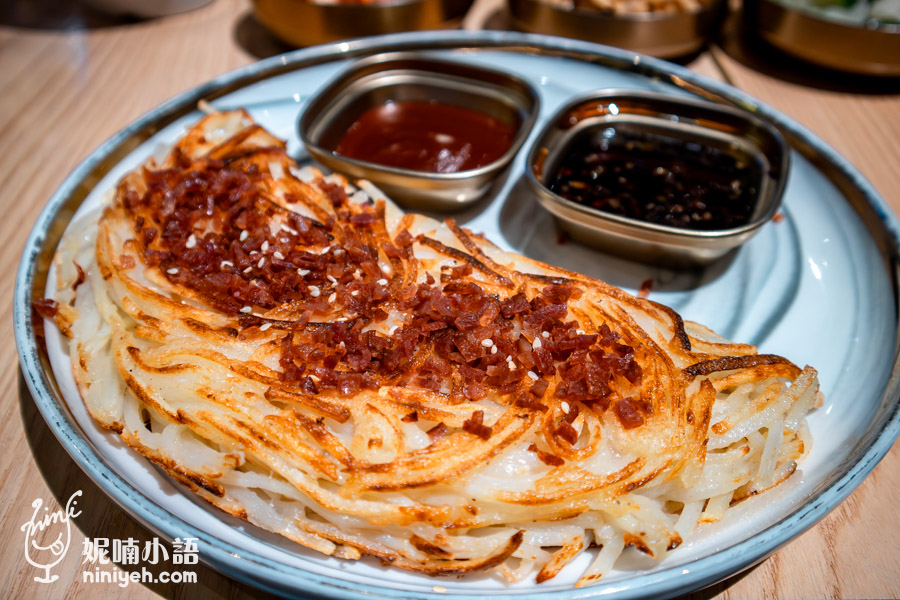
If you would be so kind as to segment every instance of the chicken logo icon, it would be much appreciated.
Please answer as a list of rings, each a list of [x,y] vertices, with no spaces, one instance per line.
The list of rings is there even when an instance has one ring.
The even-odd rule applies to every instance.
[[[36,499],[30,504],[34,510],[31,519],[23,524],[19,530],[25,532],[25,557],[28,563],[39,569],[43,569],[45,573],[34,578],[35,582],[50,583],[57,580],[59,576],[50,574],[50,569],[55,566],[64,558],[71,540],[71,520],[81,514],[80,510],[76,512],[77,498],[83,494],[79,489],[68,499],[65,508],[51,512],[41,497]]]

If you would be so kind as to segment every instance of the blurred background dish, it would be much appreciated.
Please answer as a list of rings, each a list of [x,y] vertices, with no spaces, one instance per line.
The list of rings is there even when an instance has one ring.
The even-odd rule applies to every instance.
[[[900,76],[900,0],[848,0],[841,2],[813,2],[809,0],[744,0],[744,13],[747,26],[765,41],[782,51],[814,64],[854,73],[882,76]]]
[[[407,31],[439,29],[454,26],[460,21],[472,4],[472,0],[254,0],[254,12],[256,19],[283,41],[294,46],[308,46],[361,37]]]
[[[719,26],[726,11],[725,0],[509,0],[510,12],[515,26],[524,31],[562,36],[610,45],[663,58],[673,58],[688,55],[700,49]]]
[[[213,0],[84,0],[85,4],[94,8],[112,15],[133,15],[138,17],[147,18],[160,17],[190,11],[205,5]]]

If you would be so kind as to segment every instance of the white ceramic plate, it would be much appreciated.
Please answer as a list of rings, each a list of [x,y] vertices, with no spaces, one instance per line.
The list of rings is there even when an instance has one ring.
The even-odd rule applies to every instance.
[[[670,64],[582,42],[498,32],[447,32],[425,36],[409,34],[313,48],[246,67],[181,96],[139,120],[98,149],[70,176],[40,217],[26,248],[17,282],[15,313],[17,341],[25,377],[42,413],[67,450],[97,483],[130,513],[163,536],[200,537],[200,557],[219,570],[269,590],[347,598],[418,598],[436,596],[558,598],[666,596],[705,587],[755,563],[813,524],[846,497],[890,447],[898,433],[897,392],[890,380],[897,364],[897,295],[890,276],[897,247],[895,219],[879,197],[851,166],[797,124],[735,90]],[[507,70],[531,82],[541,93],[542,120],[573,95],[601,88],[643,89],[685,96],[691,89],[727,103],[747,107],[780,126],[794,149],[781,222],[771,222],[735,255],[702,271],[680,273],[616,259],[570,242],[561,245],[555,224],[530,195],[521,175],[528,143],[487,200],[454,216],[465,226],[484,233],[497,244],[534,258],[592,275],[635,292],[645,278],[654,280],[651,297],[735,340],[757,344],[761,352],[778,354],[818,368],[826,403],[809,417],[815,446],[799,472],[776,490],[741,503],[720,522],[705,528],[661,564],[629,551],[600,585],[575,591],[572,586],[590,558],[584,554],[551,582],[508,585],[492,574],[442,580],[385,568],[372,559],[350,562],[325,557],[223,514],[196,499],[90,420],[74,387],[64,343],[55,328],[47,327],[46,349],[34,337],[30,316],[30,300],[42,296],[46,272],[40,259],[50,254],[75,205],[84,211],[97,206],[103,193],[163,144],[174,142],[201,114],[192,108],[201,97],[221,109],[245,107],[260,124],[289,141],[289,152],[303,156],[294,126],[307,98],[348,65],[352,57],[393,49],[431,49],[441,55]],[[89,175],[103,176],[95,186],[88,186]]]

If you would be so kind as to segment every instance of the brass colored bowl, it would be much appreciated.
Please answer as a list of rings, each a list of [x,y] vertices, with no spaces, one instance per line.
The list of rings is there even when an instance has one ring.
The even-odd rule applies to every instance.
[[[254,13],[257,19],[280,39],[293,46],[308,46],[361,37],[408,31],[439,29],[452,26],[462,18],[474,0],[420,0],[378,1],[366,3],[320,2],[309,0],[254,0]]]
[[[673,58],[687,55],[700,49],[721,23],[726,7],[725,0],[713,0],[701,10],[693,12],[666,12],[613,15],[582,8],[569,9],[552,4],[544,0],[509,0],[509,7],[516,27],[527,32],[547,34],[606,44],[662,58]]]
[[[900,25],[882,24],[858,25],[821,17],[812,12],[797,10],[785,6],[774,0],[745,0],[744,13],[747,25],[764,40],[782,51],[812,63],[844,71],[861,74],[893,77],[900,76]]]

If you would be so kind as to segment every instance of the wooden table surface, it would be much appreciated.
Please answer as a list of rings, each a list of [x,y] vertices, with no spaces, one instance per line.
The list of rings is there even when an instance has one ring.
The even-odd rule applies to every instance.
[[[194,12],[152,20],[123,22],[80,8],[79,3],[50,0],[7,0],[0,9],[0,221],[0,271],[9,283],[0,290],[0,306],[11,315],[12,283],[24,242],[41,208],[72,168],[111,134],[170,97],[229,70],[286,50],[253,20],[247,0],[218,0]],[[20,376],[10,317],[0,321],[0,431],[0,594],[3,598],[120,597],[260,598],[260,593],[200,565],[197,584],[178,586],[171,584],[117,586],[82,582],[82,542],[85,537],[151,540],[152,536],[111,502],[69,458],[37,412]],[[794,117],[839,150],[864,173],[893,208],[900,212],[900,81],[872,81],[828,73],[795,62],[744,41],[732,24],[713,47],[687,63],[694,70],[733,84]],[[822,522],[751,571],[696,595],[701,598],[853,598],[900,597],[900,519],[895,505],[900,494],[900,447],[895,447],[855,493]],[[36,569],[24,561],[21,525],[31,518],[33,499],[44,498],[54,509],[77,490],[84,490],[70,551],[54,571],[60,579],[50,584],[35,583]],[[500,0],[479,0],[464,22],[466,28],[505,28],[508,20]]]

